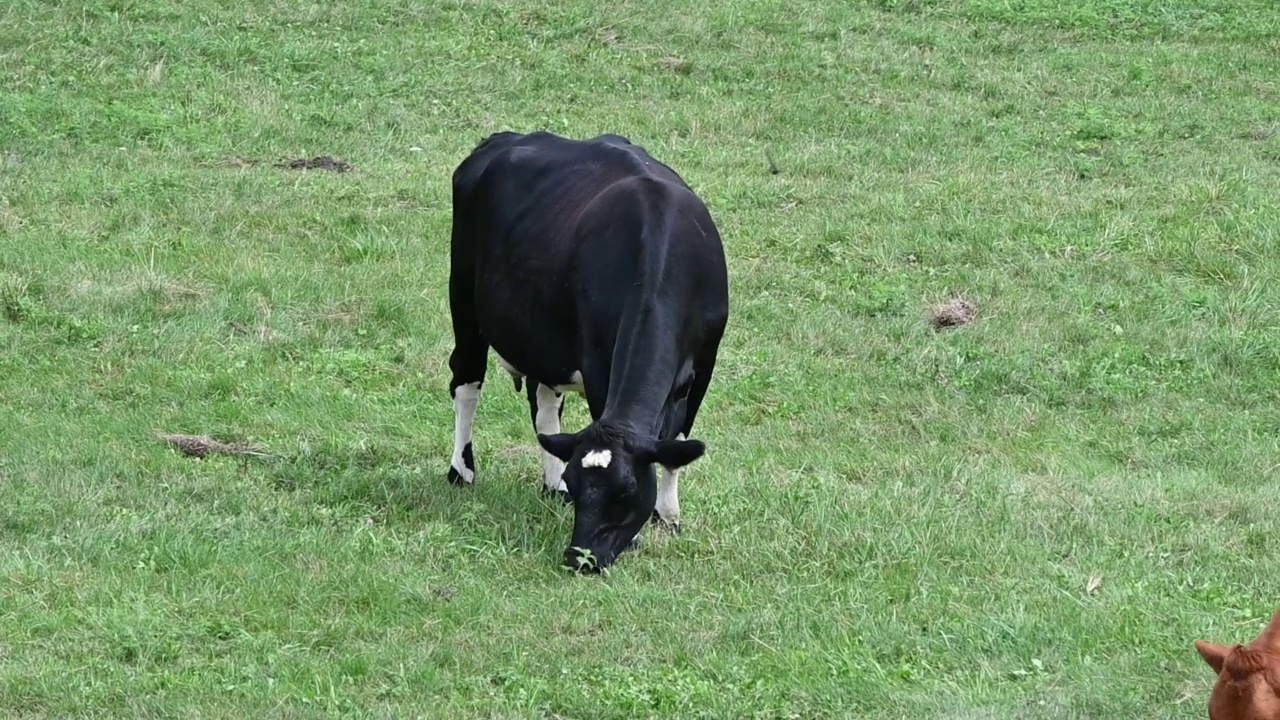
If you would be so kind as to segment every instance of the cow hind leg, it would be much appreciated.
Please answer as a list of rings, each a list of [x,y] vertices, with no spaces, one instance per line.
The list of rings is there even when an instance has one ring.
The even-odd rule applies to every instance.
[[[561,422],[563,411],[564,395],[550,387],[530,381],[528,385],[528,394],[532,419],[535,433],[553,435],[561,432]],[[545,450],[539,448],[542,461],[543,487],[544,492],[557,495],[566,503],[571,501],[562,477],[565,469],[565,463]]]
[[[455,320],[456,344],[450,358],[452,377],[449,385],[455,413],[454,444],[447,479],[455,485],[471,485],[475,480],[476,466],[472,444],[474,422],[485,374],[488,346],[476,332],[459,332]]]
[[[459,381],[456,377],[451,383],[451,392],[455,414],[454,443],[447,479],[453,484],[468,485],[474,483],[476,468],[472,443],[474,419],[478,406],[483,380]]]
[[[476,468],[472,443],[474,418],[477,410],[482,382],[476,381],[467,383],[461,383],[451,388],[455,415],[454,444],[447,478],[451,483],[459,485],[472,484],[475,478]]]

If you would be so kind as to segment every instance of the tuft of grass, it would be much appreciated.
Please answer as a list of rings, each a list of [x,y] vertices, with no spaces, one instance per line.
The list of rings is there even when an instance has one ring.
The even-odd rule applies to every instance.
[[[1190,641],[1253,637],[1280,598],[1280,562],[1271,548],[1278,507],[1280,222],[1274,80],[1280,73],[1280,14],[1269,0],[1081,0],[879,0],[864,2],[553,3],[361,1],[347,4],[12,0],[0,10],[0,576],[0,713],[25,716],[302,715],[524,718],[1201,717],[1212,679]],[[678,169],[707,201],[727,243],[733,311],[716,378],[695,432],[710,450],[684,477],[682,535],[651,533],[604,576],[573,577],[560,567],[573,512],[541,494],[526,401],[494,366],[476,421],[477,486],[457,489],[444,482],[454,422],[447,392],[449,173],[482,136],[505,129],[626,135]],[[255,438],[276,455],[270,463],[190,462],[149,436],[154,428],[197,428],[215,438]],[[957,296],[982,309],[960,332],[935,333],[921,309]],[[583,403],[569,401],[566,428],[586,422]]]

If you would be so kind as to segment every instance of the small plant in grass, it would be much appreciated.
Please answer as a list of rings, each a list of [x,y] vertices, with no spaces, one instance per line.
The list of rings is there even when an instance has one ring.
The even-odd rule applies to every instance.
[[[28,280],[20,276],[6,273],[0,276],[0,311],[9,322],[16,323],[20,322],[27,318],[31,313],[34,301],[30,294],[30,284]]]

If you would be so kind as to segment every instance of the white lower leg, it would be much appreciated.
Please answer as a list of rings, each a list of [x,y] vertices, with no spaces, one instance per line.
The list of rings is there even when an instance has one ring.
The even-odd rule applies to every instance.
[[[680,522],[680,512],[678,496],[678,485],[681,469],[672,470],[663,466],[661,470],[657,486],[656,510],[661,520],[668,525],[678,526]],[[684,440],[685,436],[683,433],[676,437],[680,440]]]
[[[537,408],[535,419],[535,431],[542,434],[555,434],[560,432],[560,411],[564,398],[549,387],[539,384],[536,391]],[[544,487],[551,491],[568,491],[562,479],[565,466],[563,461],[541,449]]]
[[[480,394],[481,382],[462,384],[454,390],[453,402],[455,411],[455,422],[454,445],[450,466],[450,478],[469,484],[474,482],[475,474],[475,466],[472,448],[472,430]]]

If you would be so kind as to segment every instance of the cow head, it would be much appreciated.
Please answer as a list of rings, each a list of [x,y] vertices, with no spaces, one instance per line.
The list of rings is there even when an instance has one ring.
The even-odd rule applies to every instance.
[[[566,463],[563,479],[573,503],[575,516],[572,537],[564,558],[564,563],[574,570],[596,572],[613,563],[619,554],[630,546],[654,512],[656,499],[655,463],[674,469],[682,467],[698,459],[705,451],[705,444],[694,440],[638,440],[633,436],[593,424],[579,433],[538,434],[537,439],[543,449]]]
[[[1218,675],[1209,703],[1209,720],[1280,720],[1280,612],[1277,612],[1267,627],[1256,640],[1246,645],[1228,646],[1196,640],[1194,644],[1198,652]]]

